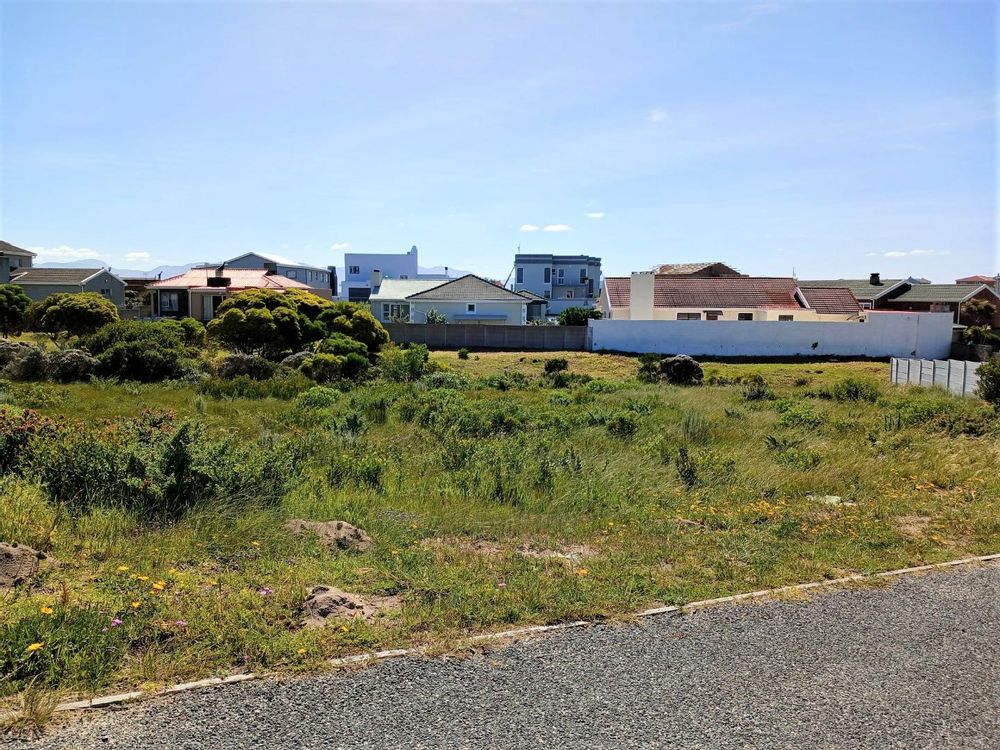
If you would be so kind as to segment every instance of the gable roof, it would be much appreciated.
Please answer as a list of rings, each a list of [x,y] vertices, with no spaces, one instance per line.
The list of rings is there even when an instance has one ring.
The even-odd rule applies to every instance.
[[[903,302],[940,303],[953,303],[962,302],[984,290],[998,296],[996,292],[985,284],[978,285],[966,284],[923,284],[915,285],[894,299]]]
[[[656,275],[654,281],[654,307],[752,308],[763,307],[802,308],[803,306],[796,296],[797,284],[793,278],[751,277],[719,277],[715,278],[681,277],[666,275]]]
[[[208,287],[208,278],[216,275],[215,268],[193,268],[182,274],[150,283],[146,288],[205,290],[238,290],[254,288],[275,289],[311,289],[307,284],[276,274],[270,275],[263,269],[246,269],[226,268],[222,275],[231,280],[227,287]]]
[[[44,268],[32,267],[12,270],[12,283],[23,284],[56,285],[78,286],[83,284],[92,278],[102,273],[107,273],[124,285],[124,282],[105,268]]]
[[[998,280],[994,277],[983,275],[974,275],[957,279],[955,283],[958,284],[992,284]]]
[[[440,279],[403,279],[383,278],[378,286],[373,290],[369,299],[370,301],[393,300],[407,299],[410,295],[429,290],[441,285],[444,281]]]
[[[302,263],[296,260],[267,252],[257,251],[250,251],[225,261],[225,263],[233,263],[252,255],[262,258],[267,261],[280,265],[289,266],[313,270],[317,270],[326,272],[328,269]],[[215,264],[215,266],[208,264],[206,267],[216,267],[223,264]]]
[[[458,278],[438,285],[428,290],[409,295],[406,299],[425,300],[458,301],[472,300],[497,301],[526,303],[526,298],[515,292],[471,274]]]
[[[0,241],[0,254],[21,256],[28,257],[36,257],[37,254],[31,251],[20,248],[5,241]]]
[[[718,262],[691,262],[687,263],[675,263],[661,264],[656,266],[652,269],[656,274],[685,276],[690,275],[716,267],[719,276],[743,276],[739,272],[724,263]]]
[[[803,289],[816,288],[847,288],[859,299],[876,299],[895,289],[905,283],[912,283],[907,279],[882,279],[879,285],[870,284],[870,279],[834,279],[830,280],[798,280],[799,287]]]
[[[808,288],[799,290],[809,306],[819,314],[860,314],[862,309],[855,295],[848,288]]]
[[[605,277],[603,281],[605,290],[607,294],[609,305],[613,308],[619,307],[626,308],[630,307],[630,293],[631,277]]]

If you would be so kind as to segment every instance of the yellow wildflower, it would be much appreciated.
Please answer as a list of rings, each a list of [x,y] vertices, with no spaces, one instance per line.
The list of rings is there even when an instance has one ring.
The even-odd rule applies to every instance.
[[[125,572],[129,570],[129,566],[125,565],[120,565],[116,568],[117,572]]]
[[[139,600],[136,600],[132,601],[131,605],[133,609],[138,609],[141,605],[141,601]]]
[[[157,580],[152,586],[152,590],[158,592],[164,590],[166,586],[166,582],[162,580]]]
[[[53,607],[47,606],[42,606],[40,609],[40,613],[44,615],[52,615],[54,611]]]
[[[349,631],[349,627],[346,625],[342,625],[340,628],[341,631],[346,633],[347,632]]]
[[[254,547],[259,547],[261,546],[260,542],[255,540],[256,541],[251,541],[251,545],[256,546]]]
[[[44,646],[44,642],[36,642],[31,644],[27,647],[26,652],[31,653],[41,650]]]
[[[580,567],[575,570],[576,575],[581,577],[586,576],[589,574],[589,570],[586,568]]]
[[[304,655],[306,653],[306,649],[304,648],[300,648],[297,650],[297,654],[300,656]]]

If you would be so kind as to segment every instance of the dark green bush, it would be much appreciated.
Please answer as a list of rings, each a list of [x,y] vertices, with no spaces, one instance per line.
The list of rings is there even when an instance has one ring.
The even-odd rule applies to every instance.
[[[363,342],[353,339],[342,333],[333,333],[327,338],[319,343],[316,350],[318,353],[329,354],[340,356],[346,356],[350,354],[356,354],[362,356],[367,360],[369,352],[367,346]]]
[[[640,363],[637,376],[640,381],[650,383],[664,382],[675,385],[700,385],[704,377],[703,369],[697,361],[686,355],[662,356],[655,354],[644,354],[639,357]]]
[[[426,346],[417,344],[406,348],[388,347],[382,350],[378,357],[379,370],[385,379],[396,382],[413,382],[420,379],[426,373],[429,354]]]
[[[831,389],[830,393],[833,399],[839,401],[860,401],[874,403],[878,398],[880,394],[879,384],[873,380],[849,377],[836,383]]]
[[[217,376],[226,379],[232,379],[240,377],[247,377],[253,380],[265,380],[273,377],[277,369],[276,364],[259,355],[233,353],[226,357],[219,365],[216,372]]]
[[[622,413],[614,416],[606,422],[606,428],[611,435],[623,439],[630,439],[635,435],[639,427],[639,423],[635,416],[627,413]]]
[[[993,406],[995,410],[1000,411],[1000,359],[996,358],[981,364],[977,370],[978,383],[977,394],[987,402]]]
[[[340,399],[340,394],[337,390],[323,386],[315,386],[305,391],[298,396],[295,401],[297,407],[307,409],[321,409],[333,406]]]
[[[289,400],[312,387],[316,384],[300,373],[296,373],[257,382],[246,376],[243,376],[229,380],[218,378],[211,378],[201,382],[198,387],[199,393],[215,399],[244,399],[257,400],[270,398]]]
[[[105,326],[81,341],[81,346],[97,359],[97,371],[101,376],[123,380],[146,382],[154,382],[181,377],[184,373],[186,355],[183,333],[179,326],[143,321],[119,321]]]
[[[568,326],[586,326],[591,319],[597,320],[601,319],[603,315],[600,310],[590,307],[574,306],[576,307],[569,307],[559,313],[557,317],[559,325]]]
[[[98,293],[90,292],[52,294],[43,300],[32,304],[28,312],[28,321],[33,330],[57,334],[65,333],[74,336],[91,334],[106,325],[119,320],[118,310],[114,303]]]
[[[544,372],[547,374],[553,374],[559,372],[563,372],[568,370],[569,366],[568,360],[565,358],[550,358],[545,361],[544,366]]]
[[[742,390],[742,396],[745,401],[752,401],[773,400],[777,397],[774,392],[762,376],[758,374],[754,374],[747,378],[744,382]]]
[[[463,347],[458,350],[457,355],[458,359],[463,360],[469,360],[469,350]]]

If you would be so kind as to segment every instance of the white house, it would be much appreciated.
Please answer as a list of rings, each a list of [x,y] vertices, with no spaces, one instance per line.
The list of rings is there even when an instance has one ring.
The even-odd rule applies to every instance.
[[[532,299],[470,274],[453,280],[403,279],[379,279],[369,299],[374,314],[381,322],[399,322],[426,323],[428,313],[432,310],[444,316],[446,322],[501,325],[524,325],[527,321],[527,308]]]
[[[399,254],[383,253],[345,253],[345,275],[341,285],[340,298],[355,302],[363,302],[369,299],[374,289],[384,280],[436,280],[440,282],[448,279],[447,274],[421,274],[419,271],[417,246],[412,246],[408,252]]]

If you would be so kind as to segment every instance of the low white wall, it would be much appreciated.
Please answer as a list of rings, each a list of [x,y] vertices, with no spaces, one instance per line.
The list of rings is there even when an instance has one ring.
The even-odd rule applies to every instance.
[[[748,357],[827,356],[888,357],[947,358],[950,352],[952,329],[951,313],[883,313],[871,311],[866,322],[687,321],[590,320],[592,349],[640,353],[687,354],[694,356]]]

